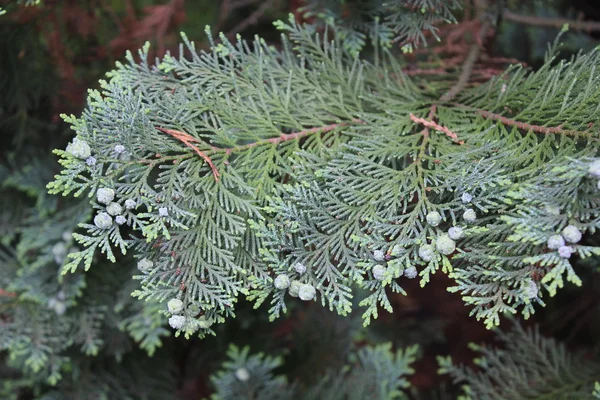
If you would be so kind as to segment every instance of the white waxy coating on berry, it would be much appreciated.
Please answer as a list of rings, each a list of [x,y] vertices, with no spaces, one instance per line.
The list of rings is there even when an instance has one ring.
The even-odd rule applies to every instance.
[[[79,138],[75,137],[72,142],[67,145],[66,151],[74,156],[83,159],[88,159],[91,155],[91,149],[87,142]]]
[[[186,319],[184,316],[174,315],[175,316],[170,317],[168,322],[171,327],[175,329],[181,329],[185,324]]]
[[[120,154],[124,152],[125,151],[125,147],[123,145],[119,144],[115,146],[114,149],[117,154]]]
[[[102,212],[97,214],[94,218],[94,223],[98,228],[103,229],[110,229],[113,223],[112,217],[108,214],[104,212]]]
[[[467,192],[466,192],[462,194],[461,198],[462,202],[466,204],[471,202],[472,200],[472,195]]]
[[[130,210],[136,207],[136,201],[132,199],[127,199],[124,204],[126,209]]]
[[[235,377],[240,381],[245,382],[249,380],[250,379],[250,375],[249,371],[245,368],[242,367],[237,369],[236,370],[234,373]]]
[[[385,257],[385,253],[381,250],[375,250],[373,253],[373,258],[377,261],[383,261]]]
[[[417,276],[418,272],[416,268],[417,267],[412,266],[410,267],[405,269],[404,272],[404,276],[409,279],[413,279]]]
[[[109,204],[114,200],[115,196],[115,192],[113,189],[109,188],[100,188],[97,190],[96,197],[98,202],[104,204],[108,205]]]
[[[97,161],[95,157],[91,156],[85,160],[85,161],[88,166],[93,166],[95,165]]]
[[[374,279],[381,281],[383,280],[386,272],[386,268],[384,266],[380,265],[376,265],[372,268],[372,272]]]
[[[435,211],[431,211],[426,215],[426,219],[429,225],[433,226],[435,227],[439,225],[442,219],[442,218],[439,212]]]
[[[472,209],[467,209],[463,214],[463,219],[468,222],[475,222],[477,218],[477,216],[474,210]]]
[[[282,290],[287,289],[290,285],[290,280],[287,274],[280,274],[275,278],[274,283],[275,288]]]
[[[137,268],[142,272],[146,272],[152,268],[153,268],[154,264],[153,262],[145,258],[144,258],[137,262]]]
[[[109,214],[113,216],[120,214],[123,210],[122,206],[114,201],[107,206],[106,210],[108,213]]]
[[[600,178],[600,159],[598,159],[589,164],[588,173],[593,176],[596,177]]]
[[[561,231],[562,235],[567,242],[572,243],[577,243],[581,240],[582,236],[581,232],[577,227],[572,225],[568,225]]]
[[[288,291],[291,296],[294,297],[298,297],[300,289],[303,284],[299,281],[297,280],[293,280],[291,283]]]
[[[118,225],[124,225],[122,224],[126,223],[126,218],[124,216],[120,215],[116,216],[115,220]]]
[[[158,210],[159,216],[163,217],[167,217],[169,213],[167,207],[160,207]]]
[[[561,247],[565,245],[565,243],[564,238],[560,235],[552,235],[548,238],[547,245],[548,249],[556,250]]]
[[[434,256],[435,252],[434,247],[431,245],[426,244],[419,247],[418,253],[419,257],[424,261],[428,262],[432,260]]]
[[[200,316],[198,319],[198,324],[199,328],[203,329],[207,329],[211,327],[213,323],[213,320],[211,319],[207,319],[206,316]]]
[[[67,307],[65,303],[61,301],[56,301],[53,308],[55,312],[58,316],[61,316],[65,314]]]
[[[454,226],[455,227],[451,227],[448,231],[448,235],[451,239],[456,240],[458,240],[462,238],[464,233],[462,228]]]
[[[436,240],[436,247],[437,251],[441,253],[441,254],[448,255],[454,252],[456,248],[456,244],[455,241],[450,238],[448,234],[441,234]]]
[[[571,257],[572,253],[576,252],[575,251],[572,246],[563,246],[558,249],[558,253],[561,258],[567,258],[567,259]]]
[[[312,285],[308,284],[304,284],[300,286],[298,294],[299,298],[304,301],[308,301],[312,300],[315,296],[316,294],[316,290]]]
[[[526,297],[529,299],[537,298],[538,292],[539,290],[537,284],[532,280],[528,280],[523,290]]]
[[[183,302],[179,299],[174,298],[174,299],[169,300],[167,304],[168,311],[172,314],[176,314],[180,313],[183,309]]]
[[[54,257],[54,259],[57,264],[61,264],[64,262],[67,252],[67,247],[65,243],[63,242],[58,242],[52,247],[51,251]]]
[[[299,262],[297,262],[293,267],[295,271],[299,274],[302,274],[306,272],[306,266]]]

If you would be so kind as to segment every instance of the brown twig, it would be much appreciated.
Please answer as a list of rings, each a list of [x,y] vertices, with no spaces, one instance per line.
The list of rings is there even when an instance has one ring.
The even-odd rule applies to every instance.
[[[223,152],[228,155],[234,152],[246,150],[256,146],[267,144],[272,144],[276,145],[289,140],[298,139],[316,133],[323,133],[331,131],[340,127],[347,126],[348,122],[341,122],[323,126],[306,129],[301,131],[288,134],[282,133],[279,136],[250,143],[234,147],[226,148],[212,147],[210,151],[213,154]],[[209,155],[201,151],[198,147],[193,144],[200,141],[196,138],[182,131],[156,127],[159,130],[170,135],[179,140],[187,146],[191,148],[208,163],[212,171],[216,181],[218,181],[220,175]],[[363,120],[353,119],[352,122],[359,124],[364,124]]]
[[[16,293],[10,292],[8,292],[2,289],[0,289],[0,296],[3,297],[16,297]]]
[[[413,113],[410,113],[410,118],[413,122],[422,124],[426,127],[434,129],[434,130],[442,132],[454,140],[462,144],[462,141],[458,141],[458,137],[456,133],[452,132],[449,128],[442,126],[433,121],[429,121],[423,118],[416,117]]]
[[[565,130],[560,126],[552,127],[536,125],[531,124],[514,120],[503,116],[502,115],[483,110],[477,110],[478,113],[485,118],[491,119],[503,123],[504,125],[517,127],[519,129],[545,134],[561,134],[571,136],[576,136],[581,135],[587,132],[581,132],[569,130]]]
[[[208,156],[197,148],[193,143],[199,142],[197,141],[199,140],[186,133],[180,131],[169,129],[157,127],[155,128],[161,131],[168,134],[179,140],[187,146],[191,148],[201,157],[208,163],[213,173],[215,179],[218,183],[220,174],[215,166],[209,156]]]
[[[571,20],[559,18],[547,18],[543,17],[522,15],[514,13],[506,9],[503,13],[504,19],[515,22],[530,25],[544,27],[561,28],[567,23],[570,29],[579,30],[590,32],[596,31],[600,31],[600,22],[592,21],[585,21]]]
[[[480,29],[475,42],[472,46],[462,66],[461,72],[455,85],[446,93],[440,97],[440,101],[448,101],[454,98],[465,87],[469,80],[475,64],[480,57],[482,45],[481,41],[485,36],[490,26],[490,22],[485,19]]]
[[[251,14],[246,18],[239,23],[227,33],[226,37],[231,37],[243,31],[250,26],[254,25],[258,22],[261,17],[273,4],[274,0],[265,0],[258,9]]]

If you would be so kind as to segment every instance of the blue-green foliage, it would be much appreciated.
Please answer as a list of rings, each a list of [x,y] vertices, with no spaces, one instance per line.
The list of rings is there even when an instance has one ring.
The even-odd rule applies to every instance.
[[[471,348],[479,354],[475,361],[476,368],[453,364],[450,357],[438,357],[439,373],[450,375],[455,383],[462,383],[463,395],[458,398],[462,400],[496,400],[516,398],[558,400],[566,399],[581,400],[590,398],[595,387],[594,395],[598,396],[598,385],[596,381],[600,376],[600,364],[591,360],[583,354],[574,354],[569,352],[564,345],[541,335],[538,328],[526,329],[517,324],[511,331],[497,333],[502,345],[501,349],[472,343]]]
[[[219,372],[212,376],[211,380],[216,392],[210,399],[215,400],[231,400],[243,398],[254,398],[263,400],[276,399],[299,399],[358,400],[367,398],[377,400],[405,398],[405,390],[409,385],[406,378],[414,372],[410,365],[417,359],[418,346],[412,346],[394,353],[389,343],[371,347],[364,347],[349,355],[349,363],[339,370],[329,371],[316,383],[310,387],[303,387],[295,383],[289,383],[285,376],[279,375],[275,372],[283,363],[282,358],[274,358],[260,354],[251,355],[248,347],[241,349],[232,345],[228,352],[229,361],[225,362]]]

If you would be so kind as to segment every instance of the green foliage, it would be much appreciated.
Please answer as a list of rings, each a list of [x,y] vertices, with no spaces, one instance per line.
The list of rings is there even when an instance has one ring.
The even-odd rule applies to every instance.
[[[184,335],[213,333],[197,316],[223,323],[241,293],[259,305],[271,297],[271,317],[276,317],[286,310],[286,291],[273,288],[273,277],[285,273],[293,280],[317,288],[317,301],[344,316],[351,310],[353,284],[372,292],[362,303],[366,325],[380,306],[391,312],[389,292],[402,293],[403,271],[416,266],[424,286],[439,269],[449,274],[478,319],[483,319],[489,328],[499,324],[501,314],[521,311],[527,318],[546,292],[552,297],[565,279],[576,284],[580,282],[568,259],[546,250],[546,239],[570,223],[591,234],[598,228],[598,187],[587,169],[597,152],[597,110],[600,99],[597,50],[554,65],[557,44],[550,48],[544,68],[532,73],[516,66],[484,85],[462,91],[454,102],[438,102],[405,75],[393,55],[383,49],[373,62],[350,56],[334,42],[291,20],[276,24],[285,33],[281,52],[261,41],[230,43],[225,37],[208,52],[195,50],[194,44],[183,37],[191,58],[167,56],[155,67],[147,63],[148,46],[140,52],[141,64],[128,55],[128,64],[119,64],[99,91],[90,91],[89,106],[81,118],[64,117],[91,147],[95,165],[61,150],[63,170],[49,186],[51,193],[87,193],[95,210],[105,208],[93,198],[100,187],[114,189],[119,205],[133,199],[137,207],[122,214],[136,234],[125,240],[117,223],[105,228],[83,222],[74,237],[84,249],[72,254],[62,273],[76,270],[82,262],[87,271],[98,249],[114,262],[114,247],[124,253],[133,247],[137,257],[153,261],[153,267],[138,277],[142,287],[133,293],[136,297],[161,301],[179,297],[185,305]],[[465,237],[446,251],[441,249],[439,238],[454,225],[464,226]],[[598,248],[573,244],[573,250],[580,258],[598,253]],[[419,123],[433,110],[438,128],[423,130]],[[429,242],[438,248],[428,260],[418,255],[419,248]],[[444,221],[434,227],[425,221],[426,213],[437,211]],[[370,272],[378,263],[386,268],[382,281]],[[557,215],[544,214],[544,206],[560,207]],[[380,262],[372,257],[375,249],[388,255]],[[293,268],[298,262],[308,267],[302,275]],[[460,199],[463,193],[472,195],[469,206]],[[439,87],[435,98],[447,93],[448,87]],[[119,154],[114,146],[122,146],[127,150]],[[461,216],[471,207],[472,217]]]
[[[382,399],[406,398],[403,390],[410,386],[406,378],[415,371],[409,366],[416,360],[418,346],[413,346],[395,353],[391,350],[391,343],[371,347],[364,347],[349,356],[350,363],[340,370],[329,371],[314,385],[308,388],[302,387],[294,383],[290,384],[284,376],[274,374],[275,370],[283,364],[282,358],[274,358],[261,354],[249,355],[249,348],[240,349],[232,345],[228,352],[229,361],[225,362],[220,371],[210,378],[216,391],[211,400],[230,400],[242,398],[273,399],[325,399],[334,400],[341,399],[355,400],[368,398],[376,400]]]
[[[449,357],[437,357],[440,366],[439,373],[450,374],[454,382],[463,384],[463,395],[459,398],[463,400],[478,399],[484,400],[516,398],[529,399],[589,399],[595,384],[597,394],[598,384],[593,382],[600,376],[600,365],[584,355],[571,353],[561,344],[552,339],[541,336],[537,327],[533,329],[526,329],[517,324],[510,332],[498,332],[498,337],[503,347],[499,348],[472,344],[472,349],[480,354],[474,361],[477,369],[453,364]]]
[[[415,48],[427,45],[425,32],[429,32],[439,41],[436,25],[443,21],[450,24],[456,22],[454,13],[462,6],[462,0],[397,0],[393,1],[373,0],[335,0],[321,1],[309,0],[303,8],[305,18],[317,20],[317,26],[324,25],[335,31],[344,48],[352,54],[357,54],[364,48],[368,41],[372,42],[375,46],[391,47],[393,43],[400,42],[403,51],[409,53]]]
[[[600,254],[592,239],[600,226],[600,161],[598,157],[600,88],[598,48],[558,62],[559,38],[548,48],[543,65],[535,71],[516,65],[481,84],[469,81],[467,61],[461,70],[448,68],[436,79],[417,73],[408,75],[412,48],[426,45],[424,30],[438,39],[434,22],[452,22],[461,2],[454,0],[308,2],[303,14],[315,23],[303,25],[291,18],[274,23],[282,38],[277,46],[257,37],[251,42],[208,34],[209,49],[193,43],[184,33],[179,52],[154,60],[148,44],[116,65],[97,90],[90,90],[86,109],[78,116],[62,116],[75,132],[77,142],[54,152],[60,163],[58,174],[47,155],[28,149],[24,136],[14,142],[20,149],[1,163],[0,247],[0,398],[28,391],[36,399],[90,398],[159,399],[175,397],[175,376],[187,372],[181,359],[173,372],[174,350],[166,343],[168,322],[178,335],[230,342],[223,323],[245,309],[237,303],[246,298],[257,309],[266,304],[271,322],[292,310],[306,311],[311,301],[352,320],[344,328],[324,333],[322,321],[293,334],[295,345],[315,348],[310,332],[338,341],[323,349],[338,356],[338,365],[317,368],[321,376],[314,381],[299,379],[288,352],[274,358],[232,345],[219,372],[212,375],[213,399],[255,398],[266,399],[377,399],[406,398],[417,346],[394,351],[392,344],[366,345],[368,335],[355,334],[355,308],[361,308],[363,325],[368,325],[382,310],[398,311],[397,294],[407,295],[410,280],[418,277],[421,287],[431,283],[436,273],[449,277],[449,291],[459,293],[474,317],[493,329],[506,314],[521,314],[528,319],[567,283],[581,286],[585,264],[575,262]],[[591,394],[599,366],[579,356],[570,357],[560,345],[519,328],[500,335],[506,350],[479,347],[481,374],[441,358],[441,369],[466,384],[463,398],[511,398]],[[39,102],[34,79],[25,91],[17,81],[6,86],[20,101],[0,101],[0,113],[12,114],[0,127],[33,131],[21,123]],[[555,249],[547,241],[561,234],[568,225],[584,236]],[[439,325],[420,320],[412,335],[430,329],[435,340],[443,333]],[[491,23],[498,9],[490,8],[480,22]],[[169,299],[183,302],[183,310],[166,308]],[[31,63],[23,75],[40,74],[39,65]]]

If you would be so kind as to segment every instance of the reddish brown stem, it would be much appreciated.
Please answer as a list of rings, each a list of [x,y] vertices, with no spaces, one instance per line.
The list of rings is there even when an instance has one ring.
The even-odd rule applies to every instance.
[[[283,133],[277,137],[261,140],[244,145],[238,146],[231,148],[221,148],[213,147],[213,151],[225,151],[226,154],[231,154],[232,152],[244,150],[260,145],[267,144],[273,144],[277,145],[283,142],[304,137],[314,133],[323,133],[328,132],[340,127],[347,126],[346,122],[332,124],[303,130],[298,132],[287,134]],[[355,119],[352,121],[359,124],[365,123],[363,121]]]
[[[485,118],[490,119],[501,122],[503,124],[509,126],[513,126],[523,130],[546,134],[559,134],[570,135],[574,136],[583,134],[585,132],[581,132],[562,129],[560,125],[555,127],[550,127],[530,124],[518,121],[502,116],[502,115],[483,110],[477,110],[478,113]]]
[[[560,29],[567,23],[570,29],[587,31],[589,32],[596,31],[600,31],[600,22],[594,21],[585,21],[571,20],[559,18],[549,18],[534,16],[519,15],[507,10],[505,10],[503,14],[504,19],[515,22],[532,26],[551,27]]]
[[[220,174],[215,166],[209,156],[208,156],[197,148],[193,143],[199,140],[190,135],[186,133],[180,131],[163,128],[157,127],[155,128],[161,131],[168,134],[179,140],[187,146],[191,148],[201,157],[207,162],[211,169],[213,173],[215,179],[218,183]]]
[[[421,124],[427,127],[444,133],[448,136],[454,140],[462,144],[462,141],[459,142],[457,134],[453,132],[448,128],[440,125],[433,121],[429,121],[423,118],[416,117],[414,114],[410,113],[410,118],[413,122]]]
[[[0,289],[0,297],[16,297],[16,293],[10,292],[8,292],[2,289]]]

